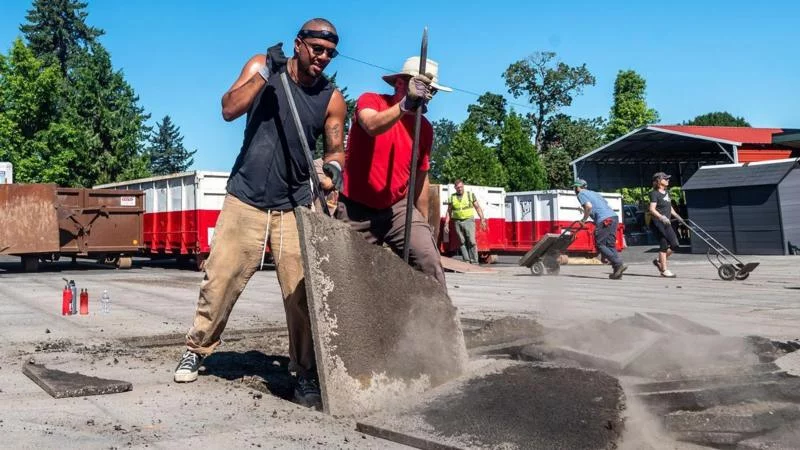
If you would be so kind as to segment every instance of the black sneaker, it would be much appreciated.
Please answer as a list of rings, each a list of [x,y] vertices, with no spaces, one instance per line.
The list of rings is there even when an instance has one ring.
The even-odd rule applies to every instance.
[[[320,388],[318,379],[315,377],[310,377],[298,376],[298,377],[294,392],[294,400],[300,405],[317,409],[321,409],[322,404]]]
[[[618,279],[622,278],[622,274],[627,270],[628,266],[624,264],[621,264],[621,265],[615,268],[613,272],[609,277],[611,279]]]
[[[183,354],[174,374],[174,382],[194,382],[198,377],[198,373],[203,361],[204,357],[190,350],[185,350],[187,351]]]

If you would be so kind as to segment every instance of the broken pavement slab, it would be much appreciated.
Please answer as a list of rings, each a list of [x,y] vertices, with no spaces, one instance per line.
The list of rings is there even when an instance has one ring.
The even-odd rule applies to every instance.
[[[344,223],[298,207],[297,216],[305,273],[305,280],[324,411],[334,415],[360,415],[420,398],[422,393],[463,373],[468,357],[457,312],[442,286],[434,279],[412,268],[392,252],[368,242]]]
[[[795,449],[800,447],[800,421],[796,421],[771,431],[763,435],[740,441],[736,447],[736,450],[776,450]]]
[[[792,403],[780,402],[756,402],[712,407],[702,411],[680,411],[671,413],[665,416],[665,428],[671,432],[756,433],[771,430],[800,419],[800,405]]]
[[[104,379],[75,373],[70,373],[53,369],[49,369],[44,366],[30,362],[23,365],[22,372],[50,395],[56,398],[78,397],[126,392],[132,390],[132,383],[124,381]]]
[[[674,314],[651,312],[637,313],[632,316],[616,320],[613,324],[621,324],[643,328],[652,331],[665,334],[715,335],[721,334],[716,330],[685,318],[685,317]]]
[[[385,411],[359,421],[356,427],[359,431],[396,442],[427,449],[480,448],[531,448],[606,449],[617,448],[623,429],[624,394],[617,380],[603,372],[573,368],[551,367],[520,362],[484,360],[472,362],[470,372],[458,379],[429,392],[422,403],[399,411]]]

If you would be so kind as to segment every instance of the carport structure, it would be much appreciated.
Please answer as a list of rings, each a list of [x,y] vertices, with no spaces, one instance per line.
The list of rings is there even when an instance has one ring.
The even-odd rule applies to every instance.
[[[663,171],[673,175],[671,186],[680,186],[694,174],[700,166],[708,165],[742,163],[789,158],[800,156],[800,149],[789,142],[774,141],[774,136],[796,136],[800,134],[797,129],[667,125],[650,125],[635,130],[571,162],[575,177],[585,179],[593,190],[612,191],[624,187],[641,187],[650,185],[652,173]]]

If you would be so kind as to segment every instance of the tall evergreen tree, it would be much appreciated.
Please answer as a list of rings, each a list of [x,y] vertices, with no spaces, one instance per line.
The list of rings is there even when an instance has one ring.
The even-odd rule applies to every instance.
[[[149,175],[149,171],[142,171],[148,165],[142,160],[146,157],[144,151],[144,145],[150,130],[145,123],[150,117],[138,103],[139,99],[131,86],[127,83],[121,70],[114,70],[111,62],[110,55],[103,46],[96,44],[91,47],[91,52],[80,54],[75,60],[69,96],[69,112],[82,127],[87,137],[88,148],[84,154],[79,155],[79,163],[76,169],[82,184],[88,186],[95,184],[111,182]]]
[[[20,26],[20,30],[24,35],[34,53],[48,61],[56,61],[61,69],[62,74],[66,75],[70,67],[69,62],[76,54],[86,51],[90,45],[94,44],[99,36],[104,34],[104,30],[85,24],[88,14],[85,10],[87,3],[74,0],[34,0],[32,9],[29,10],[26,16],[27,23]]]
[[[648,107],[646,100],[646,81],[641,75],[632,70],[620,70],[615,81],[614,90],[614,99],[610,114],[610,118],[607,130],[607,139],[610,141],[618,138],[637,128],[655,123],[660,119],[656,110]]]
[[[183,138],[178,127],[173,122],[169,115],[166,115],[159,124],[157,122],[157,128],[150,137],[150,146],[147,152],[150,160],[150,170],[155,175],[164,175],[186,171],[194,163],[193,156],[197,151],[188,151],[183,144]]]

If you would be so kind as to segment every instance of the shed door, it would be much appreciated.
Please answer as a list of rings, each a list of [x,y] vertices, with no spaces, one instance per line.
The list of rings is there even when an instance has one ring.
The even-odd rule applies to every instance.
[[[709,189],[711,190],[686,191],[688,217],[712,236],[721,244],[734,252],[733,229],[731,218],[728,191],[724,189]],[[709,247],[700,239],[696,237],[691,237],[692,253],[705,253]]]
[[[730,197],[734,227],[736,245],[735,252],[739,254],[778,255],[784,254],[781,230],[781,224],[776,186],[749,186],[751,187],[730,188]]]

